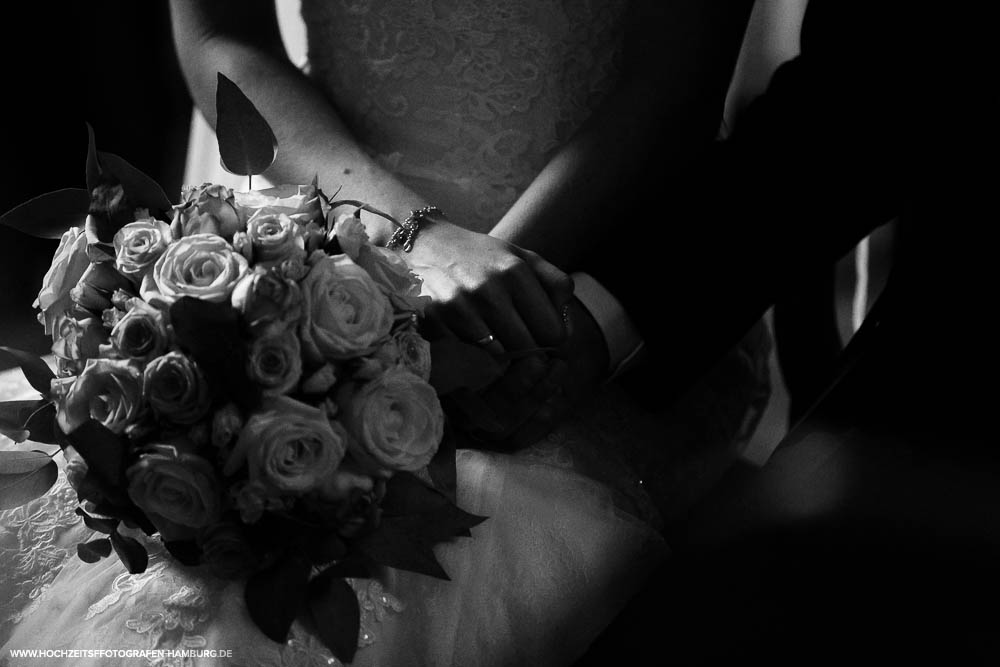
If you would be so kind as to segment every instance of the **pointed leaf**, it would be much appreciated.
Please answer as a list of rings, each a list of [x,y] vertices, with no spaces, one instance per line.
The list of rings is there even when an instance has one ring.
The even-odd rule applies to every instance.
[[[86,218],[89,205],[89,193],[81,188],[66,188],[40,195],[23,203],[0,216],[0,224],[38,238],[51,239],[59,239],[68,228],[82,225]]]
[[[22,370],[29,383],[34,388],[45,396],[49,396],[51,380],[55,378],[55,374],[41,358],[32,353],[0,345],[0,354],[5,353],[9,358],[13,359]]]
[[[431,341],[431,357],[433,361],[431,371],[430,383],[440,395],[446,395],[460,388],[476,391],[489,385],[502,376],[504,368],[497,359],[482,347],[462,342],[452,337]]]
[[[115,532],[120,521],[117,519],[102,518],[92,516],[79,507],[75,509],[75,514],[82,517],[86,526],[92,530],[108,535]]]
[[[144,207],[152,210],[167,211],[172,207],[172,203],[159,184],[153,179],[124,159],[112,153],[98,151],[101,166],[104,173],[109,174],[119,181],[132,204],[138,207]]]
[[[110,537],[111,545],[130,574],[137,574],[145,572],[148,563],[148,555],[144,546],[132,537],[123,535],[116,531],[111,533]]]
[[[102,175],[102,171],[98,156],[94,131],[92,126],[88,122],[86,124],[88,135],[88,148],[86,166],[86,179],[87,191],[91,192],[99,185]]]
[[[382,520],[378,528],[360,539],[355,544],[356,549],[375,562],[387,566],[428,575],[440,579],[449,580],[449,577],[438,562],[429,544],[414,537],[410,526],[399,517],[391,517]]]
[[[0,434],[8,438],[15,443],[21,443],[27,441],[31,433],[27,430],[23,429],[7,424],[0,422]]]
[[[105,557],[109,556],[112,550],[111,540],[107,538],[100,538],[89,542],[77,544],[77,553],[79,558],[86,563],[95,563]]]
[[[288,631],[305,602],[310,568],[308,561],[296,555],[289,555],[271,567],[253,574],[247,582],[245,589],[245,599],[250,616],[261,631],[275,642],[284,643],[287,639]]]
[[[45,494],[55,482],[58,474],[58,467],[51,457],[43,452],[29,451],[0,451],[0,510],[9,509],[23,505]]]
[[[216,99],[217,121],[216,129],[222,166],[230,173],[248,176],[263,173],[273,162],[276,155],[277,141],[271,128],[253,104],[231,80],[219,73],[217,79],[217,90]]]
[[[360,625],[360,610],[356,594],[349,584],[341,578],[336,577],[324,572],[309,583],[307,601],[309,616],[315,632],[336,658],[345,663],[350,663],[353,659],[357,648]]]
[[[394,474],[387,483],[385,495],[380,504],[384,516],[396,516],[435,511],[451,503],[442,493],[426,485],[411,473],[401,471]]]
[[[0,402],[0,424],[4,424],[11,428],[26,428],[28,422],[36,411],[45,406],[49,402],[45,399],[36,399],[32,400],[21,400]]]

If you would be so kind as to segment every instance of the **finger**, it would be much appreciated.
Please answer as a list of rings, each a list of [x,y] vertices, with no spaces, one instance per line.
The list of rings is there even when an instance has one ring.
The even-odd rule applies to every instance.
[[[524,249],[519,249],[522,257],[536,275],[541,286],[547,294],[556,310],[561,311],[569,302],[573,296],[574,285],[572,277],[534,252]]]
[[[557,306],[543,288],[537,276],[526,263],[523,269],[513,272],[509,277],[514,304],[522,318],[533,339],[543,346],[554,346],[561,343],[566,335],[561,312],[561,306]]]
[[[493,334],[506,351],[517,351],[539,347],[516,308],[510,295],[499,285],[494,283],[484,288],[477,298],[478,310],[487,327]]]
[[[441,305],[436,309],[442,324],[453,332],[458,339],[468,343],[482,346],[488,352],[495,355],[502,355],[505,350],[504,339],[480,314],[480,310],[475,307],[470,299],[462,294]]]

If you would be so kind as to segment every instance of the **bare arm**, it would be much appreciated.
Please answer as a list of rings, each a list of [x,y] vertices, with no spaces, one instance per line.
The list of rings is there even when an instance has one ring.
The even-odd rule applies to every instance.
[[[625,57],[619,85],[565,146],[560,150],[490,233],[539,253],[565,270],[577,270],[580,258],[593,243],[622,224],[620,218],[607,215],[611,199],[625,204],[630,194],[629,186],[649,168],[651,160],[670,161],[680,168],[713,140],[720,125],[725,97],[754,0],[707,2],[700,0],[638,0],[632,4],[625,37]],[[665,211],[653,211],[649,223],[626,231],[635,240],[653,225],[661,222]],[[665,183],[664,200],[668,200],[668,187]]]
[[[399,219],[428,203],[373,161],[353,137],[330,102],[288,59],[282,44],[273,5],[269,0],[171,0],[174,38],[181,65],[196,103],[213,127],[216,72],[222,72],[242,89],[271,125],[279,144],[279,156],[267,175],[278,182],[306,183],[318,175],[320,186],[329,193],[341,188],[339,197],[369,202]],[[507,350],[555,344],[563,335],[559,310],[570,297],[571,283],[563,273],[536,255],[489,236],[466,231],[442,219],[422,229],[412,252],[402,255],[424,279],[425,291],[436,300],[428,315],[444,329],[472,342],[493,333]],[[383,246],[395,227],[374,215],[363,218],[372,240]]]

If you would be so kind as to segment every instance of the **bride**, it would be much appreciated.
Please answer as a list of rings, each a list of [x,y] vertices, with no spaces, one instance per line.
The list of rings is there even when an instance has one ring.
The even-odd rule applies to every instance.
[[[667,553],[656,526],[683,511],[732,455],[758,415],[766,342],[759,334],[749,337],[673,409],[654,414],[606,377],[627,371],[642,349],[639,336],[617,302],[592,277],[594,250],[604,238],[645,240],[640,221],[611,216],[607,204],[642,174],[654,132],[677,157],[717,118],[747,12],[709,14],[679,2],[662,9],[653,0],[416,2],[400,0],[304,0],[302,8],[309,39],[309,73],[294,68],[285,54],[271,3],[171,1],[176,43],[188,84],[200,109],[214,123],[215,71],[223,72],[245,91],[274,129],[281,151],[267,176],[274,182],[307,183],[317,176],[324,191],[373,204],[400,219],[428,205],[436,208],[421,222],[406,259],[436,302],[428,317],[436,333],[480,344],[492,353],[526,352],[494,387],[455,406],[474,436],[492,451],[462,450],[458,454],[459,506],[489,519],[467,539],[444,545],[437,552],[451,582],[396,571],[353,583],[364,611],[356,664],[488,665],[569,663],[578,658]],[[198,649],[226,651],[224,660],[145,653],[151,664],[311,665],[336,663],[308,631],[296,625],[286,645],[275,644],[256,631],[243,606],[241,587],[174,564],[153,541],[147,572],[129,576],[114,559],[84,565],[72,552],[88,532],[73,513],[75,495],[63,479],[47,497],[0,515],[2,660],[17,664],[9,649]],[[384,246],[394,228],[373,215],[364,219],[372,239]],[[627,272],[624,243],[606,244],[603,261]],[[65,659],[70,664],[107,664],[106,656],[93,653]]]

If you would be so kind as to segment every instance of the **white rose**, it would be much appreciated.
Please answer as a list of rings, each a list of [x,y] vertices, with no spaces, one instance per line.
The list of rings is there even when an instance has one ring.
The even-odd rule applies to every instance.
[[[393,312],[391,304],[368,274],[345,255],[327,256],[318,251],[314,255],[311,270],[301,283],[305,307],[305,314],[300,328],[303,350],[309,362],[353,358],[373,351],[390,330],[393,322]]]
[[[156,261],[152,275],[160,296],[168,301],[187,296],[214,302],[228,301],[235,286],[248,271],[248,262],[244,257],[236,253],[230,244],[220,237],[210,234],[196,234],[181,239],[170,245],[163,255]]]
[[[351,449],[358,460],[372,464],[375,469],[415,471],[427,465],[436,452],[443,436],[444,414],[435,391],[428,383],[406,370],[393,368],[374,380],[360,385],[346,385],[337,396],[342,409],[345,427],[352,436]]]

